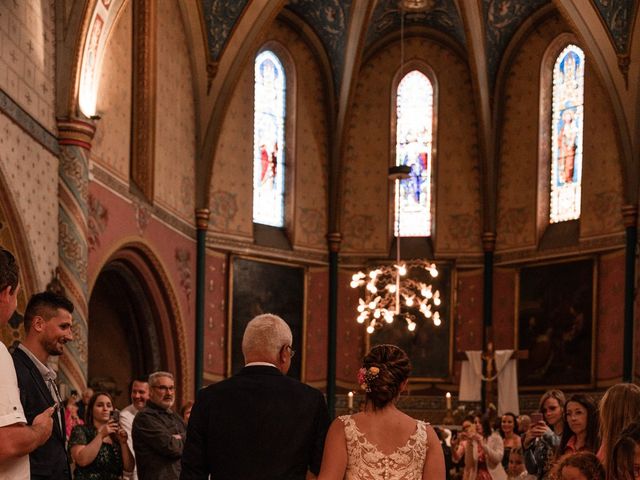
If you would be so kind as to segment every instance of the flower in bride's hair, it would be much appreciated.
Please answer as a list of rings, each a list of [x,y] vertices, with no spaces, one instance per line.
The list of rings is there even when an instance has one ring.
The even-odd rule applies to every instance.
[[[370,368],[368,369],[371,376],[373,377],[377,376],[380,371],[381,370],[377,367],[373,366],[372,367],[368,367]]]
[[[364,368],[360,368],[357,375],[357,379],[359,384],[362,385],[366,383],[365,374],[366,376],[366,369]]]

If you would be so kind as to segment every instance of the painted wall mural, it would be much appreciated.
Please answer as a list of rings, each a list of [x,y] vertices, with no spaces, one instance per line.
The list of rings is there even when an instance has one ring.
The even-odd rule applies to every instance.
[[[213,60],[219,59],[234,26],[248,2],[248,0],[202,0],[202,6],[203,14],[206,25],[207,40],[210,54]]]
[[[463,24],[453,0],[435,0],[433,5],[427,12],[410,12],[405,14],[405,27],[420,26],[426,26],[441,31],[455,39],[460,45],[465,45],[465,37]],[[401,21],[400,11],[397,0],[381,0],[375,8],[370,26],[367,34],[366,43],[368,47],[377,40],[392,31],[400,29]]]
[[[623,53],[628,52],[630,44],[631,32],[638,2],[634,0],[595,0],[594,2],[596,7],[603,19],[608,31],[612,38],[615,48],[618,53]]]

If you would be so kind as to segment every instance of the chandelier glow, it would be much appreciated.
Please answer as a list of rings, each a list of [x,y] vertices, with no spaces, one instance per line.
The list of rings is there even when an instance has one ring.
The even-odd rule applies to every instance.
[[[441,318],[437,309],[441,304],[442,300],[439,291],[434,289],[428,281],[419,281],[420,278],[429,279],[438,277],[438,271],[435,264],[424,260],[412,260],[403,263],[399,262],[393,265],[383,265],[366,273],[360,271],[352,276],[351,287],[356,288],[364,287],[364,295],[359,298],[357,323],[367,324],[366,332],[370,334],[388,324],[392,324],[396,318],[406,320],[408,330],[412,332],[416,329],[416,321],[420,315],[432,321],[436,327],[441,325]]]

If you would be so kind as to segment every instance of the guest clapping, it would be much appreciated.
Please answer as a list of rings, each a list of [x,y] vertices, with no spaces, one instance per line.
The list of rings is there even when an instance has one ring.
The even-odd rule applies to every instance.
[[[125,430],[120,427],[114,411],[112,399],[108,393],[98,392],[93,395],[86,406],[86,424],[74,426],[69,442],[71,456],[76,465],[74,479],[79,480],[117,480],[121,478],[124,472],[131,472],[134,467],[134,460],[131,452],[127,444],[127,435]]]

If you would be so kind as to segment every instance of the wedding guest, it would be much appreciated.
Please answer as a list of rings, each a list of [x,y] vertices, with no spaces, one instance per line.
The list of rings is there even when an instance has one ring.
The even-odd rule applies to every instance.
[[[553,470],[553,478],[556,480],[605,480],[605,471],[601,463],[593,453],[585,451],[565,455],[559,459]]]
[[[478,416],[474,417],[474,427],[467,432],[461,433],[462,439],[466,441],[465,452],[464,456],[465,462],[464,467],[463,480],[506,480],[507,476],[504,468],[501,463],[504,452],[504,447],[502,438],[497,431],[491,430],[491,423],[488,416],[486,415],[482,417]]]
[[[72,431],[75,426],[84,424],[84,420],[79,417],[78,412],[77,401],[76,396],[72,394],[72,395],[65,400],[64,405],[65,424],[66,434],[66,438],[68,442]]]
[[[612,480],[636,480],[640,479],[640,421],[636,421],[629,424],[620,434],[612,450],[610,461],[607,468],[607,479]]]
[[[521,447],[517,447],[512,449],[509,456],[509,463],[507,472],[507,476],[508,480],[535,480],[535,476],[528,473],[525,467],[524,462],[524,455],[523,451]]]
[[[120,425],[127,433],[128,438],[127,443],[132,453],[134,453],[132,430],[132,426],[136,415],[145,407],[149,397],[149,385],[146,377],[132,380],[129,388],[131,403],[120,412]],[[130,476],[130,480],[137,480],[137,470],[135,467]]]
[[[589,451],[595,454],[599,448],[599,421],[597,408],[595,403],[589,396],[582,394],[575,394],[570,397],[565,406],[564,420],[565,424],[558,452],[559,455],[581,451]]]
[[[338,417],[332,424],[328,432],[319,480],[340,480],[344,479],[361,480],[376,478],[406,478],[445,479],[445,463],[439,439],[433,428],[425,422],[416,420],[401,412],[396,406],[399,396],[407,387],[411,364],[405,352],[394,345],[380,345],[375,347],[365,356],[358,380],[365,392],[366,406],[364,412]],[[402,462],[398,461],[386,452],[402,452]]]
[[[556,452],[559,446],[564,427],[564,415],[565,395],[559,390],[549,390],[543,394],[540,400],[540,414],[532,414],[532,424],[525,437],[523,444],[525,455],[525,464],[528,472],[535,475],[540,480],[548,478]]]
[[[521,441],[524,437],[524,436],[529,429],[531,425],[531,419],[529,415],[528,415],[523,414],[518,417],[517,421],[518,431],[521,437]]]
[[[599,405],[600,419],[600,431],[601,447],[597,455],[602,462],[606,469],[608,469],[608,462],[612,455],[612,450],[622,431],[630,424],[634,421],[640,418],[640,387],[631,383],[620,383],[609,388],[601,400]]]
[[[69,441],[69,448],[72,458],[76,465],[74,476],[74,480],[120,480],[125,473],[132,472],[135,464],[132,453],[127,444],[127,433],[119,424],[117,419],[113,415],[114,408],[111,396],[105,392],[97,392],[90,399],[86,408],[86,424],[74,426]]]
[[[85,420],[86,412],[86,408],[90,399],[91,399],[94,394],[94,390],[92,388],[88,388],[83,391],[81,395],[81,399],[77,403],[78,409],[78,413],[81,419]]]
[[[512,449],[521,447],[521,439],[518,432],[517,419],[514,413],[510,412],[507,412],[502,415],[500,425],[499,432],[503,439],[504,449],[502,464],[505,469],[508,468],[509,462],[509,456]]]
[[[188,424],[188,423],[194,403],[193,401],[187,401],[182,407],[180,412],[183,419],[186,424]]]

